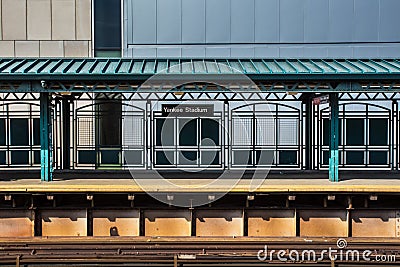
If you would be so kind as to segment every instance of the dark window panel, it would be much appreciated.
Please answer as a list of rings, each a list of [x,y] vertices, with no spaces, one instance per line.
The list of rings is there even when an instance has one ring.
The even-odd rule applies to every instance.
[[[40,120],[39,118],[35,118],[34,120],[33,118],[33,145],[40,145]]]
[[[197,151],[181,151],[181,153],[179,155],[179,164],[184,165],[197,165],[197,160],[198,158]]]
[[[0,165],[6,165],[6,151],[0,151]]]
[[[244,150],[241,150],[237,151],[233,151],[233,164],[236,165],[252,165],[252,160],[251,151]]]
[[[119,0],[94,0],[95,37],[95,50],[121,50],[121,1]]]
[[[180,119],[179,123],[180,123],[179,141],[179,145],[182,146],[196,146],[198,145],[197,136],[198,129],[197,128],[197,120],[195,119],[188,120],[186,119]]]
[[[346,119],[346,145],[352,145],[356,146],[359,145],[363,145],[365,144],[364,133],[365,130],[364,125],[364,119]]]
[[[369,122],[369,145],[388,145],[388,131],[389,133],[388,120],[386,119],[370,119]]]
[[[211,139],[207,141],[203,141],[203,145],[204,145],[208,146],[212,144],[211,140],[213,141],[215,145],[219,145],[219,122],[215,120],[211,119],[202,119],[201,122],[201,138],[204,139]]]
[[[201,164],[204,165],[209,166],[218,165],[222,164],[220,162],[220,153],[217,151],[205,151],[201,152]]]
[[[29,164],[29,152],[27,151],[11,151],[11,164],[18,165],[25,165]]]
[[[369,154],[369,164],[374,165],[387,165],[388,163],[388,152],[384,151],[370,151]]]
[[[274,162],[274,151],[272,150],[257,150],[255,155],[256,157],[256,164],[261,165],[272,165]]]
[[[10,128],[11,141],[11,145],[16,146],[28,146],[29,144],[29,134],[28,119],[25,119],[19,118],[17,119],[10,119]]]
[[[297,165],[297,151],[279,151],[279,164],[286,165]]]
[[[101,158],[101,164],[120,164],[120,150],[104,150],[100,152]]]
[[[127,150],[129,151],[124,151],[125,163],[125,164],[132,165],[139,165],[143,164],[142,153],[144,152],[137,150]]]
[[[5,119],[0,119],[0,145],[2,146],[6,145],[6,132],[5,123]]]
[[[40,164],[41,162],[41,160],[40,151],[34,151],[34,164]]]
[[[174,120],[172,119],[157,119],[156,122],[156,145],[159,146],[173,146],[174,144],[175,133],[174,132]]]
[[[80,150],[82,151],[78,151],[78,163],[81,164],[95,164],[96,162],[96,151],[92,150]]]
[[[169,151],[167,152],[160,151],[156,152],[156,165],[173,165],[174,163],[174,152]]]
[[[364,165],[364,152],[362,151],[349,151],[347,152],[346,153],[346,164],[351,165]]]

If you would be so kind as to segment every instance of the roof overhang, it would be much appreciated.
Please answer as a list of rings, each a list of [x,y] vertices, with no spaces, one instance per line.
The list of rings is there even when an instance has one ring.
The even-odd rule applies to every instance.
[[[120,90],[124,92],[137,90],[137,87],[155,76],[160,80],[184,84],[188,82],[192,82],[229,80],[234,83],[242,79],[244,75],[257,84],[268,84],[262,90],[272,90],[270,84],[278,84],[285,83],[285,86],[275,86],[275,91],[310,91],[307,86],[297,87],[298,84],[317,83],[330,83],[330,85],[317,89],[325,88],[325,91],[360,91],[374,88],[368,85],[374,84],[375,91],[380,92],[385,91],[398,92],[400,87],[397,83],[400,82],[400,61],[396,59],[256,59],[136,59],[114,58],[50,58],[2,58],[0,62],[0,90],[7,90],[7,83],[24,83],[26,86],[16,86],[13,90],[24,92],[29,91],[53,91],[52,88],[44,88],[40,86],[40,81],[45,81],[49,83],[63,83],[68,85],[54,90],[78,90],[89,91],[88,87],[83,89],[73,87],[76,83],[95,84],[101,83],[115,85],[113,92]],[[91,86],[91,91],[101,90],[105,91],[102,86]],[[129,84],[129,88],[121,89],[120,83]]]

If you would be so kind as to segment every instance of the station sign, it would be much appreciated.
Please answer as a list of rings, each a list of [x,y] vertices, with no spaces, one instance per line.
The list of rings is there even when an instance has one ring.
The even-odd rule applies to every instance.
[[[214,116],[214,105],[210,104],[184,104],[180,105],[176,104],[162,104],[162,116],[186,117],[210,117]]]

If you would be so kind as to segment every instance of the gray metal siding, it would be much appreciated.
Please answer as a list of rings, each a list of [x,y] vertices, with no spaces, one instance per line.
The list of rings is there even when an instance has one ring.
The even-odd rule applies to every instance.
[[[124,55],[131,57],[277,57],[362,57],[366,58],[379,57],[398,57],[400,49],[400,33],[397,29],[398,21],[397,17],[400,6],[400,0],[124,0]]]

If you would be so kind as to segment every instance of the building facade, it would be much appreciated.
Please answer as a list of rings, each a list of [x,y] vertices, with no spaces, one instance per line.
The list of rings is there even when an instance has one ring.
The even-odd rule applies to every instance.
[[[400,162],[400,63],[399,59],[400,33],[396,28],[399,0],[0,0],[0,263],[30,266],[59,266],[67,264],[112,266],[116,264],[156,266],[258,266],[265,263],[282,264],[280,257],[260,258],[269,249],[288,251],[296,247],[308,255],[308,260],[292,260],[295,266],[317,262],[324,266],[364,266],[377,261],[334,259],[322,251],[327,248],[342,249],[340,256],[357,253],[352,248],[366,249],[375,257],[393,253],[390,263],[399,258],[400,218],[399,194]],[[311,249],[316,250],[313,261]]]

